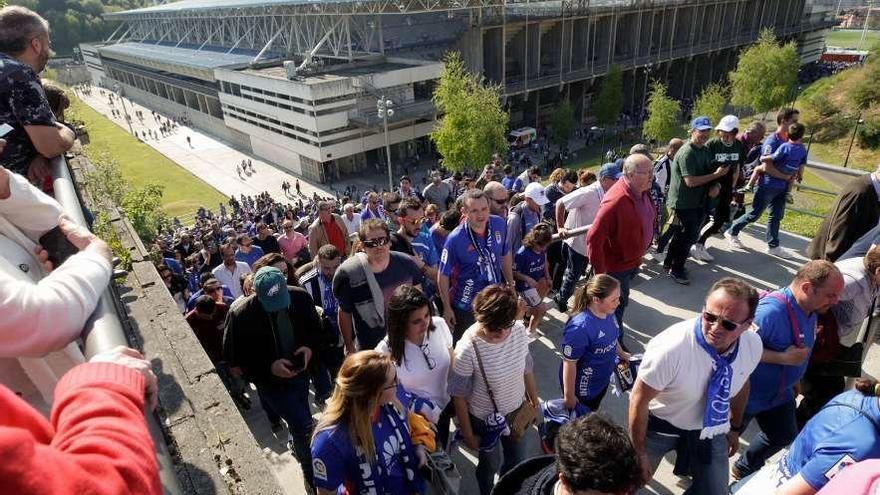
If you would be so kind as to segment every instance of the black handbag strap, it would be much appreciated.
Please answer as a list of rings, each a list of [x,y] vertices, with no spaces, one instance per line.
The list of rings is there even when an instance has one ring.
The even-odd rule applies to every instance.
[[[473,346],[474,350],[482,377],[486,384],[487,389],[489,397],[492,403],[494,409],[497,414],[499,412],[498,408],[490,385],[486,374],[484,368],[479,350],[477,343],[478,338],[476,336],[473,342]]]

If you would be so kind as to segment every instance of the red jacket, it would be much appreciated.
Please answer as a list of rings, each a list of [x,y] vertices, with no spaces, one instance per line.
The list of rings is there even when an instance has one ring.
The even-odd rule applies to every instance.
[[[134,369],[111,363],[86,363],[73,368],[57,384],[50,422],[6,387],[0,387],[0,492],[12,494],[69,495],[92,494],[162,494],[152,439],[147,429],[144,414],[144,377]]]
[[[587,254],[595,273],[610,273],[630,270],[640,266],[644,254],[652,239],[646,237],[646,232],[653,232],[653,221],[655,212],[647,192],[643,193],[641,197],[642,204],[640,209],[636,204],[636,195],[630,191],[625,178],[622,178],[606,192],[596,216],[587,234]],[[651,222],[649,228],[645,222]]]

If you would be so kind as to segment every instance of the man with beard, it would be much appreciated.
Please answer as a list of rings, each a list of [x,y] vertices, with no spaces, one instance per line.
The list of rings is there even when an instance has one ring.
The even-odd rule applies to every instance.
[[[52,158],[65,152],[73,146],[75,135],[71,129],[56,121],[46,97],[37,74],[43,71],[51,54],[48,22],[33,11],[19,6],[8,6],[0,10],[0,82],[0,123],[12,126],[12,130],[4,137],[7,143],[0,156],[0,163],[13,172],[28,176],[32,180],[41,180],[49,174],[47,158]]]

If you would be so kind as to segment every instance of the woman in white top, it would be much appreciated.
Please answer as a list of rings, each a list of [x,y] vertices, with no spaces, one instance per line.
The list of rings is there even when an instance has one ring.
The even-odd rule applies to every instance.
[[[389,355],[396,366],[398,379],[405,390],[421,400],[414,401],[414,411],[422,415],[438,426],[438,440],[444,446],[448,437],[451,411],[445,411],[450,399],[447,389],[447,380],[452,358],[452,335],[444,319],[433,316],[431,303],[420,290],[411,285],[401,285],[394,292],[387,305],[386,329],[388,334],[376,347],[377,351]]]
[[[498,427],[498,416],[507,416],[528,401],[529,407],[536,407],[538,398],[526,329],[519,320],[524,316],[526,306],[513,289],[502,285],[490,285],[476,295],[472,305],[476,323],[467,329],[456,345],[449,385],[464,446],[478,453],[476,476],[481,495],[490,495],[496,474],[504,474],[525,458],[525,438],[515,441]]]

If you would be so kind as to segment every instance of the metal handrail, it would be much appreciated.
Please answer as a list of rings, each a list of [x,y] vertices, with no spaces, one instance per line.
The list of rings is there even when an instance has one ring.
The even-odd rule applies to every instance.
[[[89,359],[94,355],[120,345],[130,346],[116,310],[115,298],[112,287],[108,286],[103,292],[96,308],[83,327],[82,337],[85,357]],[[81,225],[86,225],[81,201],[66,161],[62,155],[51,161],[51,166],[55,198],[61,205],[66,215]],[[154,443],[159,467],[159,473],[164,493],[168,495],[178,495],[182,493],[164,437],[155,415],[148,409],[145,414],[149,431]]]

